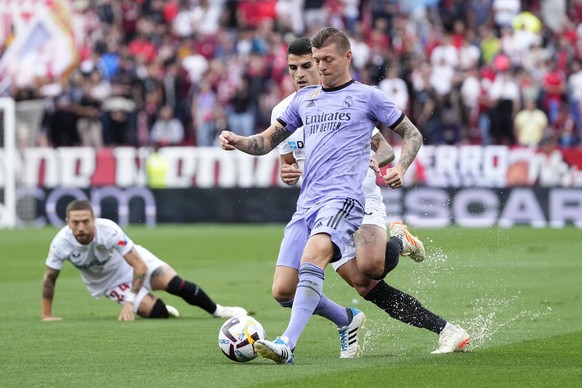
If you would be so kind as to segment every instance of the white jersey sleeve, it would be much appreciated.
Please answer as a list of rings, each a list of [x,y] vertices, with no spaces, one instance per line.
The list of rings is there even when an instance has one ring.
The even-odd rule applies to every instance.
[[[286,139],[277,146],[280,155],[285,155],[292,152],[295,159],[296,160],[300,170],[303,171],[305,157],[304,144],[304,137],[302,128],[298,128]],[[280,102],[272,111],[271,122],[273,122],[279,118],[293,99],[296,94],[295,92]]]
[[[64,264],[66,257],[63,256],[62,252],[64,251],[60,242],[65,237],[67,230],[70,230],[68,226],[63,227],[53,239],[50,245],[48,255],[45,264],[49,267],[56,270],[61,270]]]
[[[294,97],[296,93],[292,93],[292,94],[288,96],[280,102],[273,108],[271,116],[271,123],[275,122],[278,119],[288,106]],[[293,152],[292,148],[289,145],[286,138],[286,141],[281,142],[277,147],[280,155],[284,155]]]

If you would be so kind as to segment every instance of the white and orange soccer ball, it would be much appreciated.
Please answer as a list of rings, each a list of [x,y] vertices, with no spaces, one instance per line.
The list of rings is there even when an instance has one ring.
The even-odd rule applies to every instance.
[[[221,351],[230,359],[237,362],[247,362],[257,357],[254,347],[255,342],[266,338],[266,333],[262,326],[257,320],[252,317],[244,315],[230,318],[221,326],[218,336],[218,341]]]

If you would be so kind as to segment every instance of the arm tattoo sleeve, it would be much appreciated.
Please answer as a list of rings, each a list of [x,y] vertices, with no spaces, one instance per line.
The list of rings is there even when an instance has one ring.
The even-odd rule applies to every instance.
[[[277,125],[274,132],[271,137],[271,145],[273,148],[280,144],[280,143],[291,135],[291,132],[290,132],[283,127],[284,126]]]
[[[261,155],[266,154],[265,149],[265,143],[263,138],[259,135],[254,135],[249,137],[242,140],[237,146],[239,150],[252,155]]]
[[[268,153],[284,140],[292,134],[282,126],[277,124],[274,128],[272,127],[259,134],[248,137],[242,138],[240,142],[237,144],[236,148],[241,151],[253,155],[264,155]]]
[[[53,270],[50,270],[45,273],[42,284],[42,296],[44,299],[48,299],[52,300],[54,296],[54,291],[55,287],[56,279],[59,273]]]
[[[406,169],[411,165],[417,154],[422,144],[422,136],[420,132],[408,118],[406,117],[401,123],[394,128],[394,131],[400,135],[403,140],[401,154],[398,163],[399,164]]]
[[[133,279],[132,286],[132,290],[130,291],[137,293],[142,287],[144,282],[145,276],[144,274],[134,274]]]

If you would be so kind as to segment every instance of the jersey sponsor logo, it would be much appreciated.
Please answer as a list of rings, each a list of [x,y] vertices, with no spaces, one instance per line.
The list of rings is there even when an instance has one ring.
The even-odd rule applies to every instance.
[[[127,239],[124,238],[123,240],[119,240],[117,243],[117,245],[122,246],[126,246],[127,244]]]
[[[340,129],[343,122],[349,122],[351,119],[351,112],[334,112],[332,113],[310,114],[306,115],[304,123],[305,124],[304,128],[306,133],[313,134],[317,133],[317,132],[321,133],[331,131],[336,131]]]
[[[72,263],[76,268],[81,269],[91,269],[95,267],[101,267],[105,265],[111,258],[112,257],[108,257],[106,260],[102,261],[102,262],[96,259],[96,258],[89,262],[89,263],[81,265],[75,264],[74,262]]]
[[[315,103],[314,100],[309,100],[308,105],[307,103],[306,107],[315,107]]]
[[[307,125],[321,123],[333,122],[342,121],[351,121],[351,112],[331,112],[333,113],[310,114],[306,115],[305,122],[304,124]]]
[[[73,251],[71,254],[72,257],[75,258],[79,258],[81,254],[81,253],[77,251]]]

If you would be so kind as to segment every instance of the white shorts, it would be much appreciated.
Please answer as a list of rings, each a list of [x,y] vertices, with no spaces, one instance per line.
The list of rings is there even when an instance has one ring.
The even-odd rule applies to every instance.
[[[371,195],[366,197],[365,211],[362,223],[362,225],[376,225],[386,230],[386,209],[381,195]],[[356,257],[356,249],[355,244],[356,243],[349,245],[349,249],[346,249],[341,259],[331,263],[332,266],[336,272],[339,267]]]
[[[150,281],[152,273],[158,268],[167,264],[145,248],[141,246],[135,245],[136,249],[146,264],[148,269],[144,281],[144,283],[134,302],[134,313],[136,313],[141,302],[147,293],[148,294],[151,290],[151,286]],[[133,270],[120,277],[115,283],[116,285],[108,290],[105,294],[108,298],[120,304],[124,304],[125,298],[126,296],[131,290],[133,279]]]

